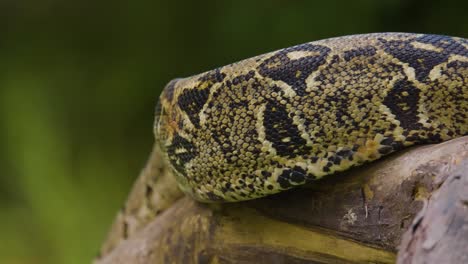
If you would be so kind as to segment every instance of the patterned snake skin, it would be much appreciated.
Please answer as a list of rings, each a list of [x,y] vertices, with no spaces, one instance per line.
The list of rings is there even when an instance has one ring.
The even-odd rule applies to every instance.
[[[460,38],[433,35],[397,33],[381,33],[340,37],[312,42],[276,51],[248,59],[191,77],[173,80],[165,87],[157,107],[155,127],[156,139],[182,190],[198,200],[206,202],[219,202],[248,200],[279,192],[376,159],[411,145],[438,142],[468,134],[468,40]]]

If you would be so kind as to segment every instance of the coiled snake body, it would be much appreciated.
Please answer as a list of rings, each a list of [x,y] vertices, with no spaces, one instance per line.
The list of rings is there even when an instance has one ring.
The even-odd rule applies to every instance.
[[[279,192],[376,159],[405,147],[417,144],[437,142],[468,134],[468,43],[466,39],[435,35],[396,33],[379,33],[340,37],[303,44],[258,56],[187,78],[173,80],[165,87],[157,107],[155,127],[156,139],[182,190],[198,200],[207,202],[248,200]]]

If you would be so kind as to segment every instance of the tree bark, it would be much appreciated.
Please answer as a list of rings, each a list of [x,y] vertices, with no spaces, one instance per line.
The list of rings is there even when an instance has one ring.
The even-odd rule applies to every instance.
[[[402,240],[398,257],[398,263],[404,264],[415,263],[437,264],[440,263],[468,263],[468,158],[466,152],[462,160],[452,160],[457,168],[452,172],[437,175],[433,183],[437,189],[423,207],[419,214],[415,217],[411,226],[405,233]]]
[[[467,227],[467,186],[468,136],[436,145],[420,146],[403,151],[376,162],[318,181],[313,184],[260,199],[244,202],[220,204],[202,204],[182,195],[173,187],[174,183],[155,151],[135,186],[124,209],[120,213],[101,252],[95,262],[100,264],[111,263],[394,263],[402,234],[408,230],[401,248],[410,253],[400,254],[399,261],[405,263],[426,258],[431,254],[453,254],[453,249],[457,250],[461,259],[468,254],[462,247],[468,244]],[[421,208],[426,208],[418,217],[419,221],[412,221]],[[443,235],[435,226],[445,225]],[[429,242],[420,240],[427,237],[427,232],[431,233]],[[457,233],[453,231],[463,227],[465,233]]]

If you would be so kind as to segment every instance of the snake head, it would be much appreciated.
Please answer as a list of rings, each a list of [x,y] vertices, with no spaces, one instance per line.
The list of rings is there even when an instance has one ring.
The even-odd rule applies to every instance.
[[[186,193],[197,199],[197,195],[193,195],[193,191],[187,180],[188,177],[186,167],[197,154],[196,146],[191,141],[193,137],[193,124],[189,123],[190,118],[188,117],[187,112],[183,110],[184,103],[180,100],[184,97],[182,93],[186,88],[182,79],[174,79],[166,85],[160,97],[156,107],[154,127],[154,131],[156,143],[161,151],[166,162],[169,166],[181,189]]]
[[[222,178],[229,177],[225,172],[236,171],[226,166],[243,166],[243,163],[235,163],[236,156],[230,161],[230,153],[237,150],[227,145],[231,144],[228,133],[236,133],[225,131],[229,127],[225,121],[229,120],[231,116],[227,116],[228,102],[210,102],[210,93],[222,85],[223,74],[216,70],[204,74],[182,79],[176,79],[168,83],[161,95],[156,110],[156,118],[154,126],[156,141],[162,151],[164,157],[178,183],[180,188],[195,199],[205,202],[227,201],[222,192],[230,183]],[[251,129],[254,129],[253,118],[250,117]],[[213,116],[223,117],[223,121]]]

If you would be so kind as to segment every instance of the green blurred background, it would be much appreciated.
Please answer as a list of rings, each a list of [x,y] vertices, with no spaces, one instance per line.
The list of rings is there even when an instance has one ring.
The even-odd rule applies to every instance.
[[[197,73],[265,52],[313,40],[347,34],[388,31],[423,32],[468,37],[467,1],[410,1],[406,0],[340,1],[336,0],[310,1],[273,0],[267,1],[131,1],[51,0],[35,1],[1,0],[0,8],[0,263],[88,263],[96,255],[116,212],[123,203],[132,183],[151,150],[153,113],[158,94],[170,79]]]

